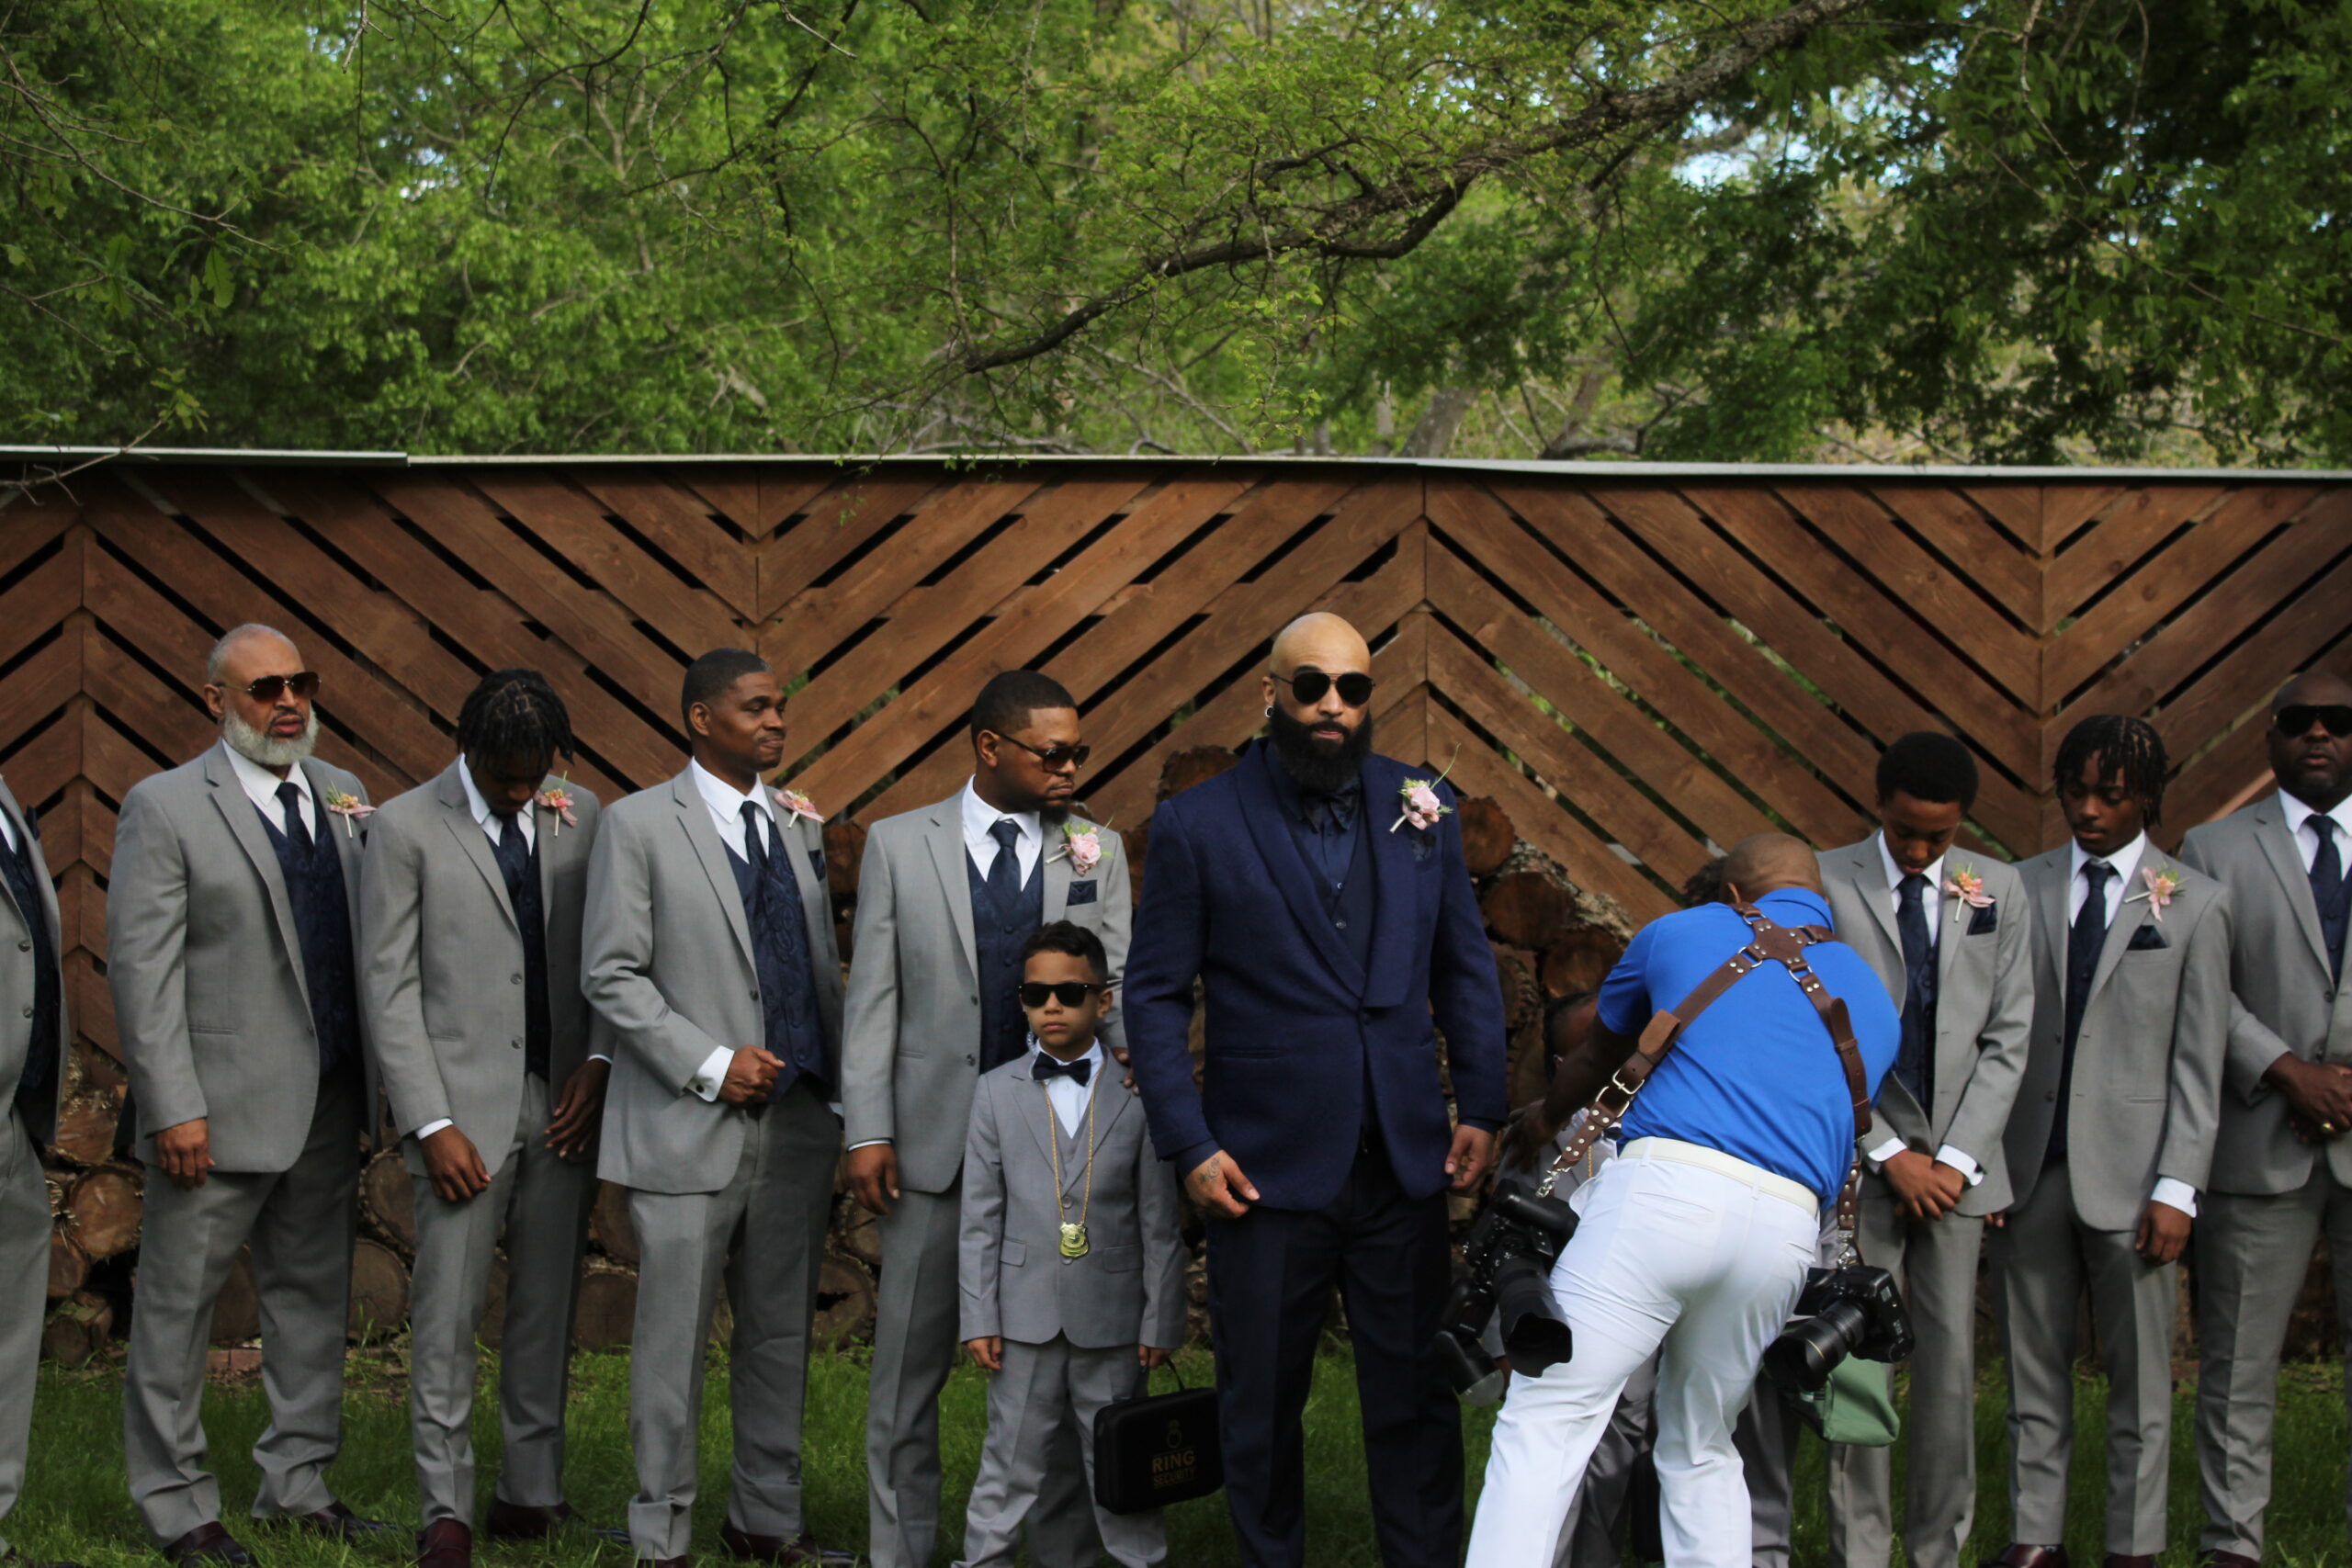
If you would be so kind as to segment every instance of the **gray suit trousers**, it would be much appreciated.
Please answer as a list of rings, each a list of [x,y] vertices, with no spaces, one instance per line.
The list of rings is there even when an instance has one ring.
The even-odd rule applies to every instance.
[[[1094,1418],[1104,1406],[1135,1394],[1141,1373],[1134,1346],[1081,1349],[1060,1337],[1043,1345],[1004,1340],[1001,1370],[991,1376],[988,1404],[988,1431],[967,1514],[965,1551],[959,1568],[1014,1568],[1016,1540],[1024,1519],[1046,1526],[1044,1494],[1054,1473],[1056,1451],[1066,1430],[1075,1423],[1086,1493],[1073,1498],[1068,1486],[1054,1487],[1059,1506],[1091,1509],[1104,1549],[1121,1568],[1159,1568],[1167,1559],[1165,1530],[1159,1509],[1118,1516],[1091,1503]]]
[[[1653,1449],[1655,1428],[1653,1411],[1658,1364],[1655,1356],[1630,1377],[1587,1468],[1576,1501],[1569,1510],[1555,1559],[1557,1568],[1619,1568],[1622,1559],[1620,1547],[1629,1527],[1629,1488],[1639,1460]]]
[[[1910,1394],[1903,1423],[1909,1456],[1903,1535],[1906,1562],[1916,1568],[1956,1568],[1973,1524],[1975,1486],[1973,1325],[1977,1268],[1984,1228],[1983,1219],[1951,1213],[1935,1223],[1899,1220],[1893,1197],[1866,1197],[1860,1206],[1860,1235],[1867,1262],[1893,1270],[1905,1291],[1917,1345],[1908,1362]],[[1887,1568],[1893,1549],[1892,1449],[1832,1445],[1828,1463],[1830,1561],[1840,1568]]]
[[[44,1308],[51,1222],[38,1148],[20,1116],[11,1105],[0,1104],[0,1528],[21,1495],[26,1468]],[[0,1531],[0,1560],[11,1551],[4,1531]]]
[[[937,1404],[959,1348],[959,1183],[941,1194],[906,1190],[877,1224],[882,1252],[869,1397],[866,1450],[869,1488],[869,1562],[872,1568],[930,1568],[938,1534],[942,1475]],[[1080,1461],[1077,1433],[1066,1420],[1059,1428],[1031,1533],[1032,1559],[1041,1568],[1091,1568],[1096,1562],[1097,1537]]]
[[[2087,1284],[2100,1358],[2109,1380],[2105,1550],[2114,1554],[2155,1554],[2165,1551],[2172,1402],[2170,1356],[2177,1305],[2177,1264],[2151,1268],[2134,1252],[2132,1232],[2092,1230],[2075,1216],[2066,1168],[2055,1164],[2042,1172],[2030,1199],[1995,1233],[1991,1252],[2010,1382],[2012,1537],[2018,1542],[2052,1546],[2064,1541],[2068,1466],[2073,1442],[2076,1303]]]
[[[322,1081],[307,1141],[293,1166],[278,1173],[211,1172],[201,1186],[184,1191],[152,1166],[146,1172],[137,1303],[129,1332],[124,1399],[126,1469],[132,1497],[150,1533],[160,1545],[221,1517],[218,1480],[203,1467],[202,1396],[213,1305],[243,1247],[250,1246],[263,1340],[263,1382],[273,1418],[253,1450],[262,1479],[252,1510],[254,1517],[315,1512],[334,1501],[322,1474],[338,1452],[351,1262],[356,1229],[362,1080],[356,1069]]]
[[[2260,1558],[2264,1541],[2264,1517],[2272,1490],[2273,1430],[2281,1353],[2292,1310],[2322,1233],[2330,1244],[2339,1318],[2352,1328],[2352,1189],[2337,1182],[2323,1159],[2302,1189],[2278,1195],[2205,1194],[2194,1236],[2201,1370],[2195,1422],[2200,1491],[2207,1515],[2199,1548]],[[2352,1489],[2347,1490],[2347,1528],[2352,1528]]]
[[[412,1295],[411,1406],[422,1522],[472,1521],[476,1474],[471,1429],[477,1368],[477,1338],[502,1226],[507,1240],[509,1275],[500,1356],[500,1401],[503,1454],[497,1493],[508,1503],[550,1507],[563,1501],[564,1414],[570,1340],[588,1214],[596,1187],[593,1161],[559,1159],[545,1145],[553,1096],[544,1079],[526,1078],[518,1117],[507,1147],[480,1151],[496,1172],[489,1190],[466,1203],[448,1203],[437,1197],[428,1178],[413,1177],[417,1245]]]
[[[1792,1411],[1770,1380],[1760,1376],[1734,1428],[1735,1446],[1741,1457],[1751,1505],[1752,1535],[1751,1562],[1755,1568],[1790,1568],[1792,1540],[1792,1476],[1796,1451],[1805,1428],[1802,1417]]]
[[[689,1554],[706,1348],[715,1301],[723,1281],[733,1314],[729,1394],[734,1433],[729,1522],[747,1533],[791,1538],[802,1533],[801,1431],[811,1325],[841,1143],[840,1125],[816,1092],[798,1083],[750,1127],[733,1179],[719,1191],[673,1194],[630,1190],[628,1204],[641,1255],[632,1348],[630,1431],[640,1484],[629,1509],[629,1531],[639,1558],[679,1558]]]

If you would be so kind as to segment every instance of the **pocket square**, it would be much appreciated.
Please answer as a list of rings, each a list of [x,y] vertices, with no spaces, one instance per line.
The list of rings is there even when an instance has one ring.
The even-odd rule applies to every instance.
[[[810,863],[815,873],[821,878],[825,873],[824,854],[821,848],[812,848],[807,852]]]
[[[1965,934],[1971,936],[1994,932],[1997,930],[1998,907],[1997,903],[1973,908]]]
[[[1072,882],[1069,888],[1066,902],[1067,907],[1097,902],[1099,884],[1091,879]]]
[[[1433,836],[1426,831],[1417,833],[1410,840],[1413,857],[1417,863],[1427,862],[1434,852],[1436,847]]]
[[[2127,952],[2162,951],[2167,949],[2169,945],[2160,930],[2153,925],[2142,925],[2133,933],[2128,944]]]

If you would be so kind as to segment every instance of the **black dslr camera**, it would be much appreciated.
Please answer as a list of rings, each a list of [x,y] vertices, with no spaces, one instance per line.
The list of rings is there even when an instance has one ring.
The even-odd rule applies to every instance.
[[[1777,1386],[1792,1393],[1811,1394],[1821,1391],[1836,1366],[1851,1354],[1871,1361],[1890,1363],[1909,1358],[1915,1344],[1906,1307],[1889,1270],[1854,1263],[1838,1269],[1810,1269],[1792,1318],[1764,1355],[1763,1370]]]
[[[1570,1327],[1559,1315],[1548,1281],[1553,1266],[1577,1227],[1577,1217],[1565,1200],[1502,1190],[1492,1197],[1464,1241],[1465,1276],[1455,1282],[1435,1345],[1436,1352],[1457,1393],[1466,1393],[1496,1370],[1480,1343],[1481,1329],[1490,1314],[1498,1316],[1503,1347],[1514,1371],[1532,1377],[1572,1354]]]

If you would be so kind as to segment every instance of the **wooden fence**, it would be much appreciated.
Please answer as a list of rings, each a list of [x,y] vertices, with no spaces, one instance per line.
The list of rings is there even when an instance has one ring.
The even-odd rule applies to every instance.
[[[992,671],[1041,667],[1078,694],[1097,761],[1082,793],[1122,829],[1146,820],[1163,761],[1192,747],[1237,745],[1261,724],[1258,676],[1273,630],[1309,607],[1339,610],[1374,640],[1381,749],[1445,765],[1468,793],[1497,797],[1524,836],[1636,920],[1661,911],[1714,846],[1776,824],[1826,845],[1860,836],[1879,748],[1905,729],[1942,725],[1975,748],[1986,778],[1973,825],[1988,844],[2022,855],[2061,832],[2046,779],[2056,739],[2082,714],[2117,708],[2152,716],[2180,761],[2166,831],[2227,810],[2264,782],[2259,715],[2274,684],[2299,667],[2352,671],[2352,487],[2342,477],[1542,468],[1336,462],[1077,461],[967,470],[931,462],[170,460],[119,461],[19,495],[0,514],[0,772],[45,814],[44,844],[61,880],[80,1081],[108,1098],[119,1081],[103,965],[105,885],[117,805],[133,782],[211,741],[197,692],[207,646],[228,625],[261,619],[289,632],[323,678],[322,753],[358,772],[379,799],[445,766],[455,712],[481,672],[512,663],[544,668],[570,701],[584,751],[573,776],[605,798],[673,773],[683,750],[674,702],[684,660],[713,645],[753,646],[793,678],[789,776],[827,811],[870,820],[946,794],[966,772],[965,710]]]

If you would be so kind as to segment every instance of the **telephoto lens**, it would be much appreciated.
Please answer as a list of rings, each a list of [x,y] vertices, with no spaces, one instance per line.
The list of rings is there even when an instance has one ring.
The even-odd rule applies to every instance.
[[[1838,1298],[1813,1315],[1793,1320],[1765,1352],[1763,1370],[1777,1386],[1806,1393],[1817,1393],[1826,1383],[1834,1369],[1860,1343],[1868,1326],[1867,1315],[1858,1303]]]
[[[1765,1353],[1763,1368],[1774,1383],[1795,1393],[1817,1394],[1840,1362],[1852,1353],[1866,1360],[1891,1363],[1909,1357],[1915,1340],[1900,1290],[1886,1269],[1854,1264],[1840,1268],[1810,1269],[1792,1319]]]

